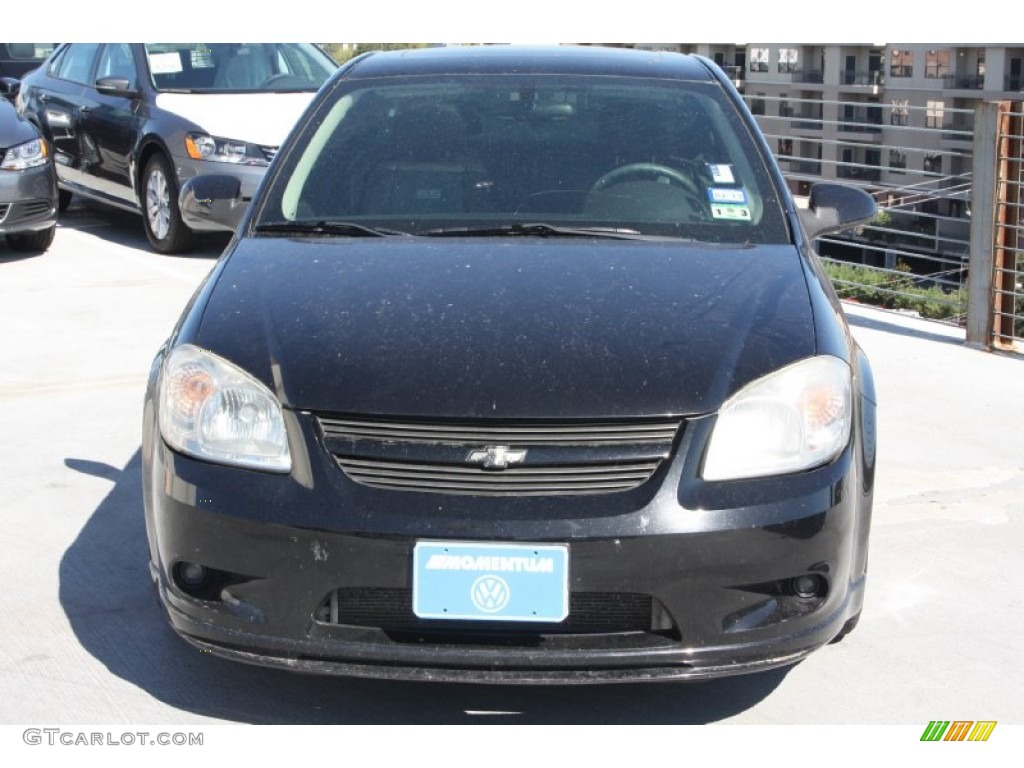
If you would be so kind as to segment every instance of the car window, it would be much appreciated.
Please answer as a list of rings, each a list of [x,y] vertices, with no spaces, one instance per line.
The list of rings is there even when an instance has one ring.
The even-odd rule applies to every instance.
[[[57,51],[49,60],[46,69],[47,74],[51,77],[57,77],[59,70],[64,58],[68,51],[69,46],[65,46]]]
[[[53,52],[56,46],[54,43],[7,43],[6,45],[8,56],[13,60],[33,60],[42,61]]]
[[[322,84],[325,79],[324,74],[324,65],[327,64],[328,76],[332,73],[333,67],[330,62],[324,62],[322,58],[309,55],[305,49],[297,46],[278,46],[276,52],[278,59],[278,71],[286,72],[305,79],[311,82],[317,82]]]
[[[96,54],[100,47],[98,43],[71,44],[62,57],[57,75],[60,79],[83,84],[89,83],[93,64]]]
[[[268,192],[259,222],[339,220],[412,232],[526,222],[563,226],[626,229],[636,233],[728,242],[787,242],[788,234],[777,193],[745,121],[718,83],[654,79],[544,75],[473,75],[342,82],[297,141]]]
[[[153,86],[158,90],[180,90],[202,92],[275,91],[316,91],[334,70],[333,64],[325,54],[309,44],[277,44],[255,43],[209,44],[204,43],[176,44],[146,44],[146,57]]]
[[[96,73],[96,79],[107,77],[123,77],[129,79],[129,86],[134,89],[137,85],[137,74],[130,44],[122,43],[106,44],[101,54]]]

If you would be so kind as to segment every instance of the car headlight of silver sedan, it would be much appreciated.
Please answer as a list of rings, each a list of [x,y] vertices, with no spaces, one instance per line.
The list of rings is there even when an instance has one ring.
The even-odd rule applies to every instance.
[[[189,344],[185,344],[172,349],[164,363],[160,388],[159,426],[165,441],[172,447],[184,453],[214,462],[276,472],[288,472],[291,468],[291,460],[281,407],[276,397],[266,386],[238,367],[210,352]]]
[[[21,171],[47,164],[50,159],[50,153],[45,139],[38,138],[9,148],[3,154],[3,159],[0,163],[0,170],[11,171]]]
[[[784,474],[810,469],[830,462],[843,450],[849,441],[852,423],[852,391],[851,370],[843,360],[829,356],[819,356],[802,360],[754,381],[729,398],[719,411],[704,461],[702,475],[705,480],[717,481]]]
[[[185,148],[191,159],[247,165],[266,166],[270,163],[259,146],[244,142],[210,136],[205,134],[192,132],[185,136]]]

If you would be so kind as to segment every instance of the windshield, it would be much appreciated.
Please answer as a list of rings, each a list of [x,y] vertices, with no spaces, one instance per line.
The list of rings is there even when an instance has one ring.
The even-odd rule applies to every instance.
[[[316,91],[334,71],[334,65],[326,55],[310,44],[218,43],[145,44],[146,55],[152,84],[158,91],[221,92]]]
[[[557,234],[555,227],[575,236],[587,231],[740,243],[786,243],[788,235],[777,194],[756,145],[735,106],[717,83],[601,76],[514,74],[416,77],[341,82],[288,151],[272,181],[256,221],[256,228],[341,222],[417,234],[446,235]],[[521,228],[521,224],[545,224],[545,228]]]

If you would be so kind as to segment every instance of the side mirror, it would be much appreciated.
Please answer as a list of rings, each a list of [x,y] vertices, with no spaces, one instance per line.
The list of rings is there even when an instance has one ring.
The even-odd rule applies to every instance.
[[[183,219],[186,224],[202,229],[209,229],[211,224],[233,230],[237,228],[249,204],[241,198],[241,184],[238,178],[226,175],[205,175],[191,178],[184,182],[179,197],[179,208]]]
[[[139,95],[139,91],[132,87],[129,79],[122,76],[108,76],[96,80],[95,87],[97,91],[106,95],[119,96],[131,98],[135,98]]]
[[[0,96],[4,97],[13,102],[20,90],[20,81],[14,78],[5,76],[0,78]]]
[[[876,216],[877,206],[874,199],[864,191],[855,187],[831,183],[817,183],[811,189],[807,209],[800,209],[799,215],[807,236],[811,240],[832,233],[858,226],[867,223]]]

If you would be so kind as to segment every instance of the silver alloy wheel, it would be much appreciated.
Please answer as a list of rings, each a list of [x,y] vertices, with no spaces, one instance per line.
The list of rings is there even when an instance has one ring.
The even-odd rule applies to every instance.
[[[161,168],[156,166],[150,174],[147,182],[146,195],[146,212],[152,233],[156,239],[162,240],[167,237],[170,227],[170,201],[167,181]]]

